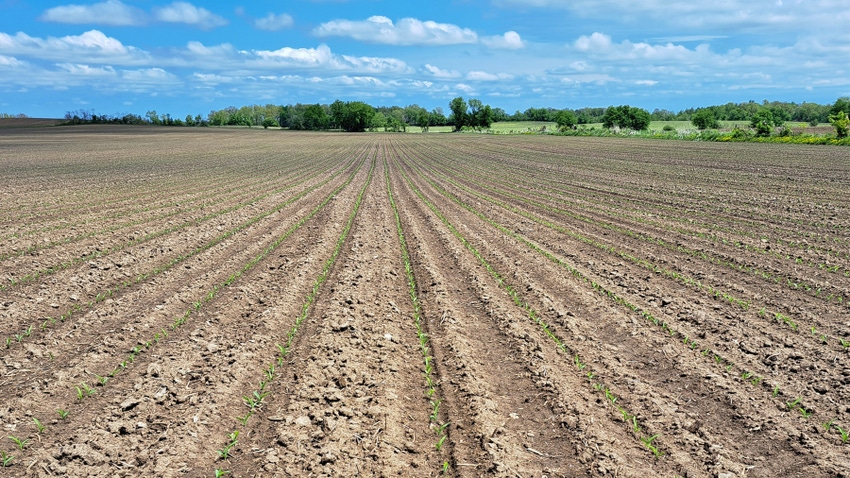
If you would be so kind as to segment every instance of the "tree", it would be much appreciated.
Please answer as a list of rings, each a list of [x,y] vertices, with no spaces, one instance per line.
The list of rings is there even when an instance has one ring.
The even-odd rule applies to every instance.
[[[387,121],[387,117],[381,112],[375,112],[370,122],[369,130],[373,131],[377,131],[383,127],[386,131]]]
[[[467,113],[468,106],[465,100],[461,97],[456,97],[449,104],[450,109],[452,112],[453,124],[455,132],[463,130],[461,129],[468,124]]]
[[[754,113],[750,120],[751,127],[755,129],[757,136],[768,136],[771,134],[775,121],[772,112],[766,108],[762,108]]]
[[[845,96],[837,99],[835,103],[831,107],[828,114],[836,114],[842,111],[848,115],[850,115],[850,97]]]
[[[309,130],[323,130],[328,129],[330,122],[330,118],[323,107],[319,104],[314,104],[306,107],[303,115],[304,127]]]
[[[564,131],[568,129],[574,129],[578,121],[575,115],[572,111],[564,109],[560,111],[556,114],[555,119],[557,126],[560,131]]]
[[[712,110],[707,108],[704,108],[696,111],[692,116],[691,119],[692,124],[700,130],[711,129],[716,129],[720,127],[720,123],[716,118]]]
[[[373,116],[375,115],[375,109],[371,106],[362,102],[347,102],[345,106],[344,112],[340,126],[346,131],[353,132],[363,132],[371,125]]]
[[[466,114],[466,123],[471,127],[477,130],[486,129],[490,127],[492,123],[492,108],[488,105],[484,105],[482,101],[473,97],[468,103],[468,110]]]
[[[262,125],[264,129],[268,129],[270,127],[279,127],[279,122],[278,124],[277,120],[272,117],[267,117],[263,120]]]
[[[608,128],[618,127],[622,129],[643,130],[648,129],[651,119],[649,112],[643,109],[626,105],[607,108],[602,118],[603,127]]]
[[[844,138],[848,137],[848,129],[850,129],[850,119],[845,111],[841,110],[836,113],[829,116],[829,122],[835,127],[836,131],[836,136],[839,138]]]
[[[330,112],[331,122],[333,127],[341,127],[342,122],[344,118],[345,110],[345,103],[337,99],[329,106]]]

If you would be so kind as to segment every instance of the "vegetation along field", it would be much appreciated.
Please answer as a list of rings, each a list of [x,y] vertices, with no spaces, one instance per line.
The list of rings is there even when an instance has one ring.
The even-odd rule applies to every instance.
[[[516,135],[299,133],[279,131],[75,126],[0,130],[0,476],[64,476],[459,476],[550,477],[623,476],[802,477],[847,476],[850,460],[850,167],[843,147]]]

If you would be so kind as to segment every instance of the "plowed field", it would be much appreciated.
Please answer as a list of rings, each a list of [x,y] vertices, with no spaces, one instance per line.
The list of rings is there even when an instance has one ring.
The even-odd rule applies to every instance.
[[[0,466],[2,476],[176,477],[181,476],[494,476],[515,477],[637,476],[788,477],[848,476],[850,460],[850,162],[844,148],[547,137],[455,135],[306,134],[253,130],[67,127],[0,131]]]

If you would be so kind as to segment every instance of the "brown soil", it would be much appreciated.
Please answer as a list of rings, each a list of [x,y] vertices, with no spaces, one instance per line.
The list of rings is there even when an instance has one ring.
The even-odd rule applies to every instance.
[[[0,420],[5,476],[215,476],[216,470],[236,476],[671,476],[764,477],[844,476],[848,468],[850,375],[850,223],[847,219],[850,170],[841,148],[518,136],[301,134],[254,130],[66,127],[0,131],[0,280]],[[399,230],[405,239],[410,264],[406,265]]]

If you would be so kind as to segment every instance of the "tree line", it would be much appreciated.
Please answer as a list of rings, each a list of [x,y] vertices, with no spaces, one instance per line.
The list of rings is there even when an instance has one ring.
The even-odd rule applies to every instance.
[[[689,121],[699,129],[716,129],[722,121],[737,121],[748,122],[758,135],[764,135],[790,121],[817,124],[829,122],[834,125],[839,136],[846,133],[845,116],[850,116],[850,98],[842,97],[832,104],[755,101],[686,109],[677,112],[661,109],[650,111],[627,105],[573,109],[539,108],[532,107],[509,115],[501,108],[494,108],[475,98],[456,97],[450,101],[448,114],[440,107],[429,110],[416,104],[405,106],[374,106],[358,101],[345,102],[337,100],[330,104],[250,105],[213,110],[206,115],[188,115],[183,119],[151,110],[144,114],[98,115],[88,110],[68,111],[65,116],[66,123],[150,124],[172,126],[247,126],[278,127],[296,130],[405,131],[409,128],[420,128],[423,132],[434,126],[451,126],[454,131],[488,129],[494,122],[519,121],[554,122],[562,130],[585,124],[602,123],[603,127],[639,130],[647,130],[651,121]]]

